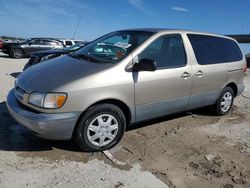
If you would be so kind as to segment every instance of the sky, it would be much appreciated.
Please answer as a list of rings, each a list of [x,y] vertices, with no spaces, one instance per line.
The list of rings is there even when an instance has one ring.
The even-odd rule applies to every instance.
[[[250,0],[209,0],[207,1],[197,0],[107,0],[0,0],[0,36],[4,35],[28,38],[31,37],[45,37],[68,38],[73,38],[75,31],[75,38],[89,41],[109,32],[120,29],[153,27],[162,28],[169,28],[186,29],[209,32],[220,34],[250,34]],[[250,52],[250,45],[242,45],[244,52]],[[77,28],[78,19],[79,23]]]

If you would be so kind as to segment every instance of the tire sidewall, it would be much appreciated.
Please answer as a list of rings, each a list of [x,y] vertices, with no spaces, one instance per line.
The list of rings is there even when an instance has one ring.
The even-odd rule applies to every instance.
[[[13,58],[18,59],[22,58],[24,55],[24,54],[23,50],[17,48],[13,48],[11,51],[11,54]],[[20,57],[16,57],[14,52],[15,50],[19,50],[22,54]]]
[[[88,151],[101,151],[109,149],[113,147],[120,141],[123,136],[126,127],[126,123],[124,115],[121,110],[117,107],[113,105],[107,105],[109,104],[105,105],[99,105],[95,107],[90,109],[82,118],[78,125],[77,132],[77,141],[79,145],[83,150]],[[118,132],[114,140],[112,141],[108,144],[102,147],[99,147],[92,144],[90,142],[87,138],[87,132],[88,126],[94,118],[102,114],[109,114],[115,117],[118,123]]]

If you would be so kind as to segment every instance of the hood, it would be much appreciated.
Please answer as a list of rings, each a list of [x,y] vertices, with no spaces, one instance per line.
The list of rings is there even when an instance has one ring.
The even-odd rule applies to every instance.
[[[32,53],[32,55],[37,56],[44,56],[52,54],[63,54],[67,53],[67,51],[63,49],[55,49],[51,50],[48,50],[40,51]]]
[[[58,58],[46,61],[46,62],[35,65],[26,70],[18,76],[16,84],[28,93],[36,91],[41,92],[49,92],[58,91],[57,89],[69,83],[77,80],[89,75],[90,74],[95,72],[100,71],[112,65],[110,64],[106,64],[89,62],[85,60],[80,60],[66,55]]]

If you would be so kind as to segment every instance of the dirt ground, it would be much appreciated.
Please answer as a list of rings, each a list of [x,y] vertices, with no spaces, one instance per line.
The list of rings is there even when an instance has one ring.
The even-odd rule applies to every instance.
[[[14,78],[18,75],[27,59],[15,60],[4,57],[0,53],[0,178],[0,187],[116,187],[185,187],[220,187],[225,188],[250,187],[250,103],[250,79],[248,75],[245,79],[246,88],[243,94],[236,99],[232,112],[228,116],[219,117],[213,116],[208,109],[200,109],[190,112],[178,114],[139,124],[129,127],[121,143],[109,151],[118,159],[127,163],[123,166],[114,165],[103,153],[87,153],[81,152],[77,145],[71,141],[50,141],[37,138],[25,128],[15,122],[7,111],[5,101],[9,89],[13,86]]]

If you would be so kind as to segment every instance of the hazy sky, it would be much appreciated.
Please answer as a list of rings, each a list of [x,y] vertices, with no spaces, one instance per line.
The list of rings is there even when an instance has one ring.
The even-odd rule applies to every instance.
[[[189,29],[194,30],[210,32],[221,34],[250,34],[250,0],[192,0],[194,1],[186,0],[0,0],[0,36],[4,35],[22,37],[45,37],[72,38],[78,20],[81,14],[80,23],[76,33],[76,39],[91,40],[110,31],[127,28],[154,27]],[[250,51],[250,45],[243,45],[244,51]]]

